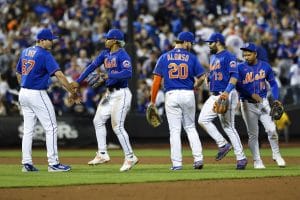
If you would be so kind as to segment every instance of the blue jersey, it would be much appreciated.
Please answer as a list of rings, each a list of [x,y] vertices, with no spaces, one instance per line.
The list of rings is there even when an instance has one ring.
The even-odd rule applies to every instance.
[[[274,83],[276,85],[275,90],[278,89],[271,66],[266,62],[259,60],[258,61],[256,65],[250,65],[249,66],[247,62],[243,62],[239,64],[238,65],[239,77],[237,85],[237,89],[240,94],[240,99],[244,99],[247,100],[252,99],[251,96],[254,93],[259,95],[260,97],[265,98],[267,95],[267,88],[266,81],[268,81],[271,85],[271,87]],[[275,99],[278,99],[278,91],[274,93],[273,92],[273,96],[275,93]]]
[[[210,63],[209,84],[210,88],[209,86],[211,92],[221,92],[225,91],[226,88],[232,75],[232,74],[236,74],[236,77],[238,72],[236,65],[236,58],[233,54],[226,50],[224,50],[220,52],[211,56],[210,59]]]
[[[164,88],[166,92],[171,90],[180,89],[193,90],[194,86],[194,77],[198,77],[204,74],[204,69],[199,62],[196,56],[185,49],[180,48],[176,48],[160,56],[154,69],[153,73],[160,76],[164,78]]]
[[[103,50],[95,59],[85,70],[80,76],[77,80],[78,83],[82,82],[86,77],[98,67],[100,67],[103,63],[106,70],[108,77],[106,81],[106,85],[107,87],[118,88],[123,88],[128,87],[128,81],[132,76],[132,67],[131,60],[129,56],[126,51],[122,48],[121,48],[117,51],[112,53],[108,50]]]
[[[50,52],[43,48],[39,46],[33,46],[23,50],[17,64],[16,69],[19,74],[21,74],[21,87],[31,89],[40,90],[44,90],[48,88],[48,83],[49,79],[56,71],[60,70],[59,66]]]

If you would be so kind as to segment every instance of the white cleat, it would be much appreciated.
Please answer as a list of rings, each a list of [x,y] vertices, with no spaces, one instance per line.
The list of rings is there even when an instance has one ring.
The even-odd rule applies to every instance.
[[[266,168],[263,163],[262,160],[255,160],[254,163],[254,169],[265,169]]]
[[[123,164],[121,168],[120,167],[120,172],[124,172],[129,170],[140,161],[138,159],[134,154],[133,158],[128,159],[128,158],[125,159]]]
[[[285,160],[280,156],[278,156],[274,158],[273,158],[275,162],[276,160],[277,165],[280,167],[284,168],[286,165]]]
[[[108,154],[106,153],[107,154],[103,154],[96,152],[96,155],[94,159],[88,162],[88,165],[95,165],[105,163],[111,160],[110,159],[110,158]]]

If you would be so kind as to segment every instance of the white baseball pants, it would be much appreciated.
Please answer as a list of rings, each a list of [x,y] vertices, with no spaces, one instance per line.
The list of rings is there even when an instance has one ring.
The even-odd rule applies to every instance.
[[[182,166],[182,152],[181,135],[181,131],[182,125],[186,132],[192,152],[194,158],[194,162],[198,161],[203,160],[202,147],[198,133],[195,127],[195,98],[193,90],[172,90],[166,93],[166,100],[165,105],[167,118],[169,126],[170,136],[171,159],[173,166]]]
[[[268,140],[269,140],[273,155],[273,159],[280,155],[278,140],[278,135],[276,131],[276,127],[274,121],[272,121],[270,114],[269,116],[270,110],[270,106],[268,101],[265,97],[265,99],[263,99],[263,103],[250,103],[247,101],[241,102],[241,109],[242,115],[246,125],[249,138],[248,143],[253,156],[253,160],[261,160],[258,141],[259,129],[258,121],[259,119],[262,123],[268,135]]]
[[[126,158],[131,158],[133,154],[133,151],[130,143],[128,134],[125,129],[124,126],[125,119],[128,112],[130,110],[132,95],[129,88],[122,88],[111,92],[107,92],[98,105],[96,113],[93,120],[94,125],[96,133],[96,136],[98,144],[98,152],[107,152],[107,145],[106,141],[107,131],[105,125],[106,121],[111,117],[112,128],[118,139],[121,145],[124,152]]]
[[[24,129],[22,143],[22,165],[27,163],[32,164],[32,143],[35,124],[38,118],[40,122],[45,130],[46,134],[46,144],[48,161],[49,165],[54,165],[59,163],[58,157],[57,142],[57,125],[55,113],[53,105],[46,91],[47,90],[36,90],[21,88],[19,95],[19,100],[23,114],[24,120]]]
[[[198,122],[216,142],[219,148],[223,146],[227,143],[227,141],[218,130],[212,121],[217,117],[219,117],[222,127],[229,138],[234,150],[235,155],[237,160],[241,160],[246,158],[243,149],[240,138],[235,128],[235,113],[237,108],[238,102],[238,95],[236,90],[232,90],[229,94],[228,101],[229,101],[229,105],[228,109],[226,113],[221,115],[213,112],[213,108],[214,102],[218,99],[220,95],[214,96],[216,95],[211,95],[204,104],[200,113],[198,120]]]

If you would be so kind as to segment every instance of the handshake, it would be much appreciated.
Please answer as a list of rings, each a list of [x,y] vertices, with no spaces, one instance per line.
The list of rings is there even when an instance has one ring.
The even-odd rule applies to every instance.
[[[70,83],[70,87],[69,91],[70,93],[68,99],[68,101],[69,105],[73,105],[74,103],[76,104],[80,104],[82,100],[80,90],[79,92],[79,87],[80,87],[79,83],[78,83],[74,81]]]

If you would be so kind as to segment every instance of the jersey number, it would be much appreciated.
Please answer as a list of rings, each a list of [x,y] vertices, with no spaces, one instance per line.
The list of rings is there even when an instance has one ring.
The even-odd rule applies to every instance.
[[[171,79],[186,79],[188,76],[188,65],[184,63],[182,63],[178,65],[175,63],[170,63],[168,66],[169,72],[168,72],[170,80]]]
[[[22,75],[28,75],[29,73],[33,68],[35,64],[35,61],[33,60],[22,59]]]
[[[215,72],[214,75],[214,79],[219,81],[223,80],[223,76],[222,72]]]

